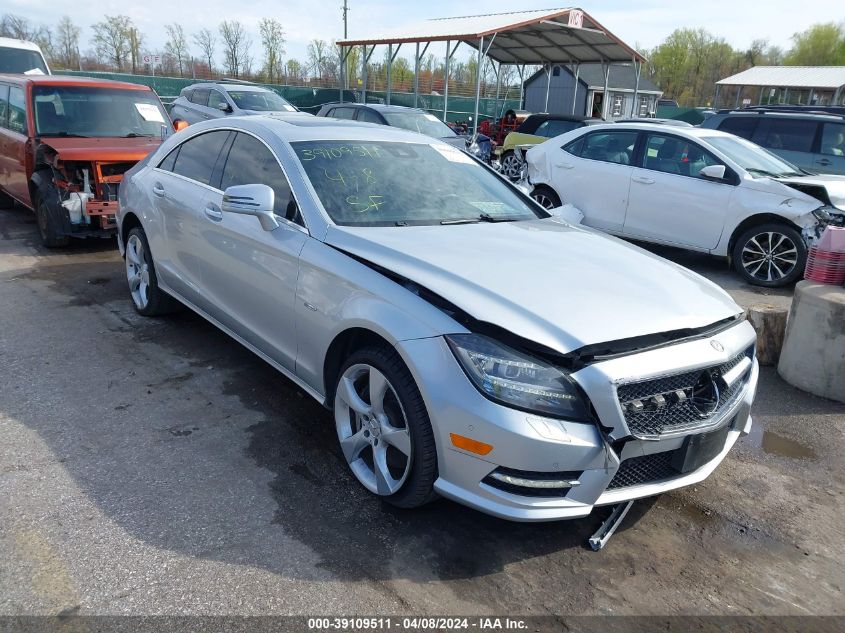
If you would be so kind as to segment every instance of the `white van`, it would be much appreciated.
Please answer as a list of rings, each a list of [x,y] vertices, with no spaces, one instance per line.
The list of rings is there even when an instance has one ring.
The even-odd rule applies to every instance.
[[[47,75],[51,74],[49,67],[39,46],[33,42],[16,39],[0,37],[0,73],[21,74],[42,74]]]

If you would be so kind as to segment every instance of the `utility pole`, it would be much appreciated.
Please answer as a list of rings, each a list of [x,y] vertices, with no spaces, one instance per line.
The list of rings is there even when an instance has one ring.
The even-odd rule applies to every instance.
[[[341,58],[340,99],[341,104],[344,99],[344,91],[348,86],[348,73],[346,61],[346,57],[344,57],[344,51],[342,47],[340,50]],[[343,15],[344,41],[348,37],[347,24],[349,7],[348,9],[347,0],[344,0],[342,9]]]
[[[347,33],[347,15],[349,10],[347,4],[347,0],[344,0],[343,7],[343,12],[344,34],[344,39],[347,39],[348,34]]]

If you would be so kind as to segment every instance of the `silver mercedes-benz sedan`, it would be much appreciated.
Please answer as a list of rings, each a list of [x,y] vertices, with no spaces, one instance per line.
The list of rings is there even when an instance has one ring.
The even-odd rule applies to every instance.
[[[704,480],[751,425],[750,409],[758,377],[753,329],[727,294],[698,275],[621,241],[569,223],[546,211],[487,167],[441,141],[394,128],[320,118],[255,116],[199,123],[169,138],[160,148],[126,174],[120,190],[119,234],[131,298],[140,315],[160,315],[183,303],[242,343],[333,411],[341,451],[353,475],[366,489],[400,507],[415,507],[440,495],[500,517],[528,521],[582,517],[595,507],[659,493]]]

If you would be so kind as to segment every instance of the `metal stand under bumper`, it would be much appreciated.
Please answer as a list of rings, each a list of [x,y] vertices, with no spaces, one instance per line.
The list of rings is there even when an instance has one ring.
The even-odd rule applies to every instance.
[[[619,526],[633,504],[633,500],[623,503],[615,505],[610,516],[604,522],[595,534],[588,540],[589,544],[593,551],[598,551],[603,548]]]

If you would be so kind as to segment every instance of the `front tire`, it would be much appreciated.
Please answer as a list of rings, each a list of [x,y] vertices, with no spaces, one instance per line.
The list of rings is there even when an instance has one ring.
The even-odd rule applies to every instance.
[[[393,505],[403,508],[419,507],[435,498],[433,484],[437,477],[437,458],[433,433],[425,405],[416,383],[398,353],[388,345],[368,347],[353,353],[342,366],[335,388],[334,409],[337,433],[343,455],[351,471],[364,487]]]
[[[159,316],[176,311],[179,307],[178,302],[161,290],[158,284],[154,263],[144,230],[140,227],[132,228],[127,237],[125,257],[127,280],[131,297],[136,311],[143,316]]]
[[[769,287],[785,286],[795,282],[802,276],[806,265],[807,247],[803,238],[797,230],[787,224],[774,222],[757,225],[743,232],[736,241],[732,253],[735,268],[743,278],[751,284]]]
[[[48,207],[47,203],[40,195],[36,195],[34,202],[37,223],[41,239],[44,246],[51,249],[64,247],[68,245],[70,240],[69,236],[60,234],[59,229],[56,225],[55,220]]]
[[[507,150],[502,156],[500,163],[500,172],[511,180],[515,181],[519,179],[521,174],[522,162],[512,150]]]

